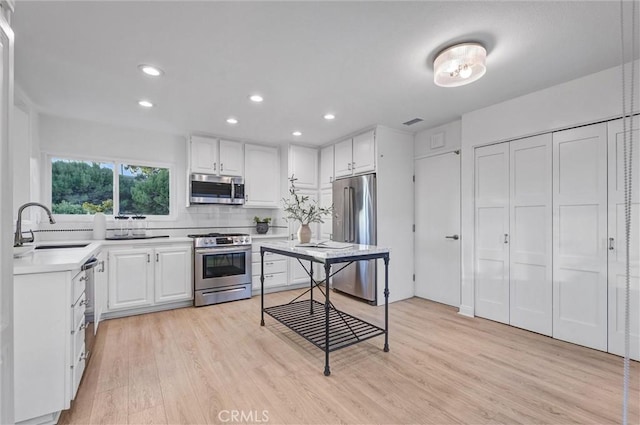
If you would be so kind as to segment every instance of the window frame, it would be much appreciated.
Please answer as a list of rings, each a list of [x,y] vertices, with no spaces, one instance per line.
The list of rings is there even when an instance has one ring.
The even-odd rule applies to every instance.
[[[113,214],[105,214],[107,218],[113,219],[113,217],[119,213],[119,168],[120,164],[169,169],[169,215],[144,215],[149,219],[155,221],[171,221],[175,220],[177,216],[175,195],[176,181],[175,164],[156,161],[139,160],[135,159],[127,158],[105,157],[97,155],[72,154],[56,152],[43,152],[43,160],[45,163],[45,167],[43,179],[43,199],[50,205],[52,205],[52,158],[58,158],[68,160],[91,162],[112,163],[114,167],[113,172]],[[61,222],[86,221],[86,222],[93,221],[94,214],[54,214],[55,218]]]

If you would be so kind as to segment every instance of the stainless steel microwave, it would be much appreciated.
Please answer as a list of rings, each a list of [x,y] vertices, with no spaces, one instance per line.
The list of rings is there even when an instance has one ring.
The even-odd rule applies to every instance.
[[[189,197],[191,205],[200,204],[224,204],[239,205],[244,204],[245,197],[244,190],[244,182],[242,177],[233,177],[219,176],[204,174],[190,174],[189,189],[190,193]]]

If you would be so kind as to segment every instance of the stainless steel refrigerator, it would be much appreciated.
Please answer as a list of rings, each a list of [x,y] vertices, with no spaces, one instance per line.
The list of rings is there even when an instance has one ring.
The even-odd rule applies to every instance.
[[[376,178],[375,174],[359,176],[336,180],[333,184],[332,197],[334,212],[332,240],[357,244],[376,245]],[[357,297],[371,303],[376,303],[377,288],[376,269],[376,260],[354,262],[333,277],[332,284],[334,289]],[[341,265],[336,265],[333,271],[337,271]]]

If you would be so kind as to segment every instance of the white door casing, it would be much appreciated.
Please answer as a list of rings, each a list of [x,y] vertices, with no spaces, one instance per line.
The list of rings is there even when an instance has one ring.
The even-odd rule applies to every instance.
[[[546,335],[552,335],[552,181],[551,134],[544,134],[508,143],[510,152],[509,217],[510,222],[509,265],[509,297],[509,324]]]
[[[553,133],[553,337],[600,350],[606,351],[607,347],[607,132],[607,125],[602,123]]]
[[[625,268],[626,256],[624,177],[623,154],[624,133],[622,120],[608,122],[608,234],[609,238],[608,261],[608,352],[620,355],[625,355],[625,326],[626,272]],[[630,245],[630,295],[629,299],[630,329],[630,358],[640,361],[640,247],[638,226],[640,222],[640,172],[637,168],[639,154],[640,118],[635,115],[633,130],[633,155],[634,163],[632,189],[632,202],[631,215],[632,219]]]
[[[475,181],[474,185],[475,199],[475,265],[474,270],[475,292],[475,315],[504,323],[509,323],[509,146],[505,143],[495,145],[475,148]]]
[[[460,235],[460,155],[452,152],[439,155],[417,159],[415,165],[415,270],[416,274],[415,287],[416,296],[457,307],[460,307],[460,270],[461,262],[460,239],[454,239],[452,235]]]

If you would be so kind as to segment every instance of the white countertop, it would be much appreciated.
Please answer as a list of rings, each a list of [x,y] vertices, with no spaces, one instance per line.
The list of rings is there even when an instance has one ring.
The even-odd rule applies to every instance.
[[[300,247],[298,241],[276,241],[272,242],[261,243],[263,247],[267,247],[314,257],[318,259],[331,259],[345,257],[351,257],[364,256],[372,254],[376,254],[389,253],[391,249],[383,247],[371,245],[365,245],[353,244],[348,247],[339,249],[315,247]]]
[[[149,244],[163,244],[192,243],[193,239],[186,237],[170,237],[168,238],[132,239],[128,240],[84,240],[62,241],[44,241],[35,243],[36,246],[41,245],[69,245],[87,243],[87,247],[79,248],[51,249],[37,250],[32,251],[18,258],[14,258],[14,275],[55,272],[78,269],[92,256],[97,255],[103,247],[126,246],[131,246]]]

